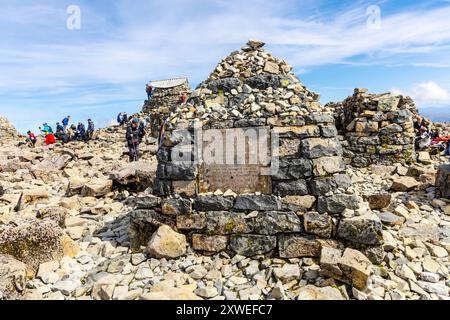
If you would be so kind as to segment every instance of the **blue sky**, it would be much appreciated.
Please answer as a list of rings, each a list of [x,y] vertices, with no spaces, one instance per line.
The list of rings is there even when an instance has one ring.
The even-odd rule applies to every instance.
[[[340,100],[352,94],[354,87],[365,87],[374,92],[392,91],[410,95],[415,99],[422,112],[437,119],[450,121],[450,1],[384,1],[240,0],[166,0],[162,1],[46,0],[0,0],[0,115],[8,117],[19,130],[35,129],[44,121],[54,123],[70,113],[75,120],[86,120],[90,117],[102,126],[111,122],[119,111],[135,112],[140,110],[145,98],[145,84],[148,80],[188,76],[193,87],[205,79],[221,59],[253,37],[267,42],[266,49],[294,66],[294,71],[308,87],[321,94],[323,103]],[[67,29],[67,7],[77,5],[81,11],[81,30]],[[372,16],[367,13],[368,6],[380,7],[380,28],[373,28]]]

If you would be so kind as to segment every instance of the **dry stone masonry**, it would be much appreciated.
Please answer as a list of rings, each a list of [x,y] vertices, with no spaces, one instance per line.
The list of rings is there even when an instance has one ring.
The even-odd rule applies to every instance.
[[[389,93],[381,94],[371,94],[365,89],[355,89],[354,95],[339,103],[331,103],[326,106],[335,109],[336,125],[340,134],[344,137],[343,145],[345,157],[349,163],[356,167],[365,167],[372,164],[412,163],[416,158],[414,137],[415,139],[414,123],[417,110],[413,101],[410,97],[393,95]]]
[[[185,78],[173,79],[156,81],[150,82],[154,89],[153,95],[150,100],[146,100],[142,110],[146,114],[150,116],[151,121],[150,126],[152,137],[158,137],[159,131],[164,119],[168,117],[170,113],[176,110],[181,104],[180,98],[184,95],[188,96],[191,92],[188,80]]]
[[[273,253],[285,258],[318,257],[323,246],[339,247],[341,243],[330,240],[337,238],[348,245],[374,247],[382,245],[381,222],[357,195],[344,193],[351,184],[342,155],[343,151],[338,139],[332,112],[319,104],[318,95],[308,90],[296,77],[287,63],[264,51],[262,42],[250,41],[247,46],[225,58],[212,73],[191,95],[192,104],[174,111],[157,155],[158,167],[153,187],[154,194],[162,197],[161,204],[155,200],[146,213],[141,210],[134,213],[135,247],[146,244],[147,238],[139,238],[140,230],[149,230],[144,225],[169,220],[179,230],[189,235],[195,250],[210,252],[230,251],[245,256]],[[234,143],[228,144],[227,136],[243,137],[256,128],[259,135],[250,137],[242,152],[246,161],[256,152],[255,146],[265,139],[277,139],[279,147],[271,152],[268,163],[248,164],[208,164],[206,160],[193,163],[191,157],[184,162],[174,160],[182,150],[202,159],[207,155],[211,141],[205,138],[212,132],[213,139],[226,139],[225,152],[214,155],[224,159],[238,148]],[[275,158],[279,159],[278,170],[264,174]],[[202,137],[196,137],[194,128],[202,128]],[[201,141],[201,147],[194,148],[194,144],[186,141]],[[181,128],[187,130],[183,137]]]

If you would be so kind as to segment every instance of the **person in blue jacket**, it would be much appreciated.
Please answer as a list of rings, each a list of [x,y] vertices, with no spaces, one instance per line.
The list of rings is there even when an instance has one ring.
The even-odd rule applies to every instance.
[[[68,127],[70,122],[71,117],[70,115],[68,116],[62,120],[62,124],[64,127],[64,131],[66,131]]]
[[[39,127],[40,131],[45,134],[53,134],[53,129],[46,123],[44,123],[43,126],[43,128]]]

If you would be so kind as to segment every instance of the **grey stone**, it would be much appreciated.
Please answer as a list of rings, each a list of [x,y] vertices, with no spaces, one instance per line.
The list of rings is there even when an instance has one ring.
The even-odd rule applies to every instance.
[[[339,238],[347,240],[354,243],[369,245],[381,245],[383,240],[382,225],[378,218],[373,216],[364,216],[359,216],[351,218],[345,218],[340,220],[337,231],[337,235]]]
[[[274,236],[250,235],[232,235],[230,239],[230,248],[237,254],[249,257],[262,254],[266,254],[270,252],[276,248],[277,242],[277,238]]]
[[[377,213],[377,215],[382,223],[388,225],[392,226],[396,225],[400,225],[404,223],[405,219],[405,218],[398,216],[390,212],[380,212],[382,213]]]
[[[227,235],[232,234],[251,233],[254,228],[252,219],[246,219],[245,213],[239,213],[222,211],[220,212],[210,212],[206,213],[206,233],[212,235]]]
[[[333,230],[333,225],[331,217],[328,216],[328,214],[321,214],[313,212],[308,212],[303,215],[305,232],[319,236],[323,238],[331,238]]]
[[[275,88],[280,86],[280,78],[276,75],[274,75],[265,73],[260,75],[259,75],[246,79],[244,83],[251,87],[255,89],[264,90],[270,87]]]
[[[282,258],[289,258],[312,257],[319,257],[322,246],[320,242],[315,239],[314,237],[297,235],[293,234],[285,234],[279,236],[278,240],[279,252],[279,256]]]
[[[232,209],[234,204],[234,197],[212,196],[198,196],[194,201],[194,210],[199,211],[205,212],[212,211],[226,211]]]
[[[337,214],[341,213],[346,209],[355,210],[359,208],[359,200],[356,195],[339,194],[329,197],[325,197],[321,196],[318,200],[318,206],[317,208],[319,212],[323,213],[327,213]]]
[[[282,182],[274,182],[273,184],[274,188],[273,193],[280,196],[303,195],[308,195],[308,187],[306,181],[307,180],[294,180],[296,181]]]
[[[241,195],[237,197],[234,207],[235,210],[250,211],[274,211],[281,210],[282,206],[281,201],[274,196],[268,195]]]
[[[190,200],[186,199],[178,198],[171,198],[164,200],[162,203],[161,209],[163,214],[168,215],[177,215],[188,214],[190,213],[192,209],[192,205]]]
[[[310,180],[309,185],[312,196],[313,195],[319,196],[320,195],[324,195],[337,189],[337,184],[334,177],[328,177],[324,178],[318,178]]]
[[[259,213],[255,220],[255,225],[254,232],[259,234],[266,235],[275,235],[279,233],[294,232],[302,232],[302,227],[301,222],[298,216],[293,212],[283,212],[271,211],[269,212],[263,212]]]
[[[337,140],[333,139],[310,138],[302,140],[302,154],[306,157],[312,159],[329,156],[338,156],[342,155],[343,151],[341,145]]]
[[[137,197],[135,199],[135,205],[137,209],[151,209],[159,207],[161,204],[161,199],[158,197],[151,195],[147,196],[143,196]]]

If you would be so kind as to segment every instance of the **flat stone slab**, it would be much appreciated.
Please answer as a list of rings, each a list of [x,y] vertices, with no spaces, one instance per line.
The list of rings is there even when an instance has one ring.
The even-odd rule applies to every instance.
[[[401,217],[389,212],[380,212],[382,213],[377,213],[377,215],[382,223],[388,225],[392,226],[395,225],[400,225],[404,223],[405,222],[405,218]]]

